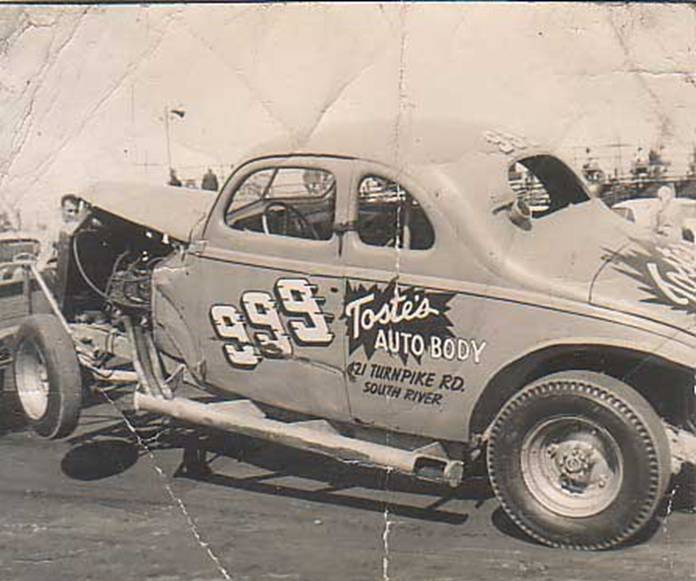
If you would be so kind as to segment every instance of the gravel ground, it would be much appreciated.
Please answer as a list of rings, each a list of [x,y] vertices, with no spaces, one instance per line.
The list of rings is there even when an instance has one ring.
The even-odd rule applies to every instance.
[[[502,513],[483,475],[472,477],[455,491],[379,471],[343,465],[332,460],[245,438],[189,430],[152,418],[132,415],[126,391],[112,394],[113,403],[96,396],[84,410],[78,433],[66,440],[49,442],[38,439],[6,408],[0,421],[0,580],[95,579],[373,580],[498,580],[505,579],[660,580],[696,578],[696,516],[689,511],[689,502],[678,493],[666,515],[630,546],[602,553],[582,553],[547,549],[524,537]],[[181,466],[185,449],[194,450],[196,442],[206,444],[212,474],[191,474]]]

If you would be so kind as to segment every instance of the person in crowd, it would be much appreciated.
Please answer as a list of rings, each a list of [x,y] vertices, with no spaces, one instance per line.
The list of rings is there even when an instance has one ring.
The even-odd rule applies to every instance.
[[[691,157],[689,161],[687,173],[687,177],[692,178],[696,177],[696,146],[692,147]]]
[[[677,205],[673,203],[676,193],[673,184],[664,184],[657,191],[657,196],[658,202],[651,216],[651,228],[656,234],[677,240],[681,240],[681,221],[678,213],[678,209]]]
[[[60,212],[51,222],[48,226],[44,225],[38,238],[40,245],[37,266],[43,273],[49,286],[53,287],[57,275],[56,271],[57,257],[61,248],[69,245],[72,236],[80,223],[81,212],[82,208],[80,199],[75,194],[64,194],[60,200]]]
[[[333,176],[329,172],[319,169],[306,169],[303,173],[303,182],[307,193],[313,196],[323,196],[333,184]]]
[[[636,174],[647,173],[647,164],[642,147],[638,147],[635,154],[633,161],[633,169]]]
[[[13,225],[6,211],[0,211],[0,232],[10,232],[14,230]]]
[[[649,173],[649,167],[642,147],[638,147],[634,156],[632,164],[631,172],[634,180],[636,180],[636,184],[640,187],[644,185]]]
[[[603,177],[603,173],[599,166],[597,158],[592,153],[589,147],[585,149],[586,159],[582,167],[582,171],[583,175],[588,182],[595,183],[602,181]]]
[[[71,225],[79,220],[80,205],[80,201],[78,197],[72,194],[66,194],[60,199],[61,214],[63,225]]]
[[[174,168],[170,168],[170,178],[168,184],[168,185],[173,186],[181,187],[182,183],[180,179],[178,178],[176,170]]]
[[[203,176],[202,181],[201,188],[205,190],[217,191],[219,187],[218,179],[216,175],[209,167],[207,171]]]
[[[669,162],[664,159],[664,145],[659,145],[659,147],[652,147],[649,151],[648,157],[649,175],[654,178],[658,178],[665,174]]]

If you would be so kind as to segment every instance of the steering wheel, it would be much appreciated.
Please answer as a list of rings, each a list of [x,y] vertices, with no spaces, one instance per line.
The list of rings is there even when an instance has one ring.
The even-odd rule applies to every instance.
[[[289,203],[277,200],[269,203],[265,206],[262,216],[262,225],[264,233],[271,234],[268,217],[269,219],[270,210],[275,207],[281,208],[284,212],[284,221],[282,235],[288,235],[289,217],[291,214],[299,225],[298,229],[301,237],[317,240],[321,239],[315,228],[300,211]]]

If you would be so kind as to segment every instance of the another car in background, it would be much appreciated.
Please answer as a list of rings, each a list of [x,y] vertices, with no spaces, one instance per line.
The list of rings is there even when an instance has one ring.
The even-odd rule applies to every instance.
[[[636,224],[647,228],[651,228],[651,218],[657,210],[660,202],[657,198],[646,198],[644,199],[632,199],[623,201],[613,205],[611,208],[616,214]],[[675,198],[669,203],[678,208],[675,212],[681,219],[682,238],[687,241],[692,242],[696,241],[696,200],[684,198]]]

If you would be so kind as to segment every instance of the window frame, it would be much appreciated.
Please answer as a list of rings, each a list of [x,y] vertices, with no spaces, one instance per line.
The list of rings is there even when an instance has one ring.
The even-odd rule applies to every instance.
[[[194,229],[192,236],[197,242],[198,253],[202,256],[214,256],[218,259],[236,261],[268,267],[279,264],[284,264],[298,272],[304,272],[320,263],[322,268],[338,268],[336,261],[340,254],[341,237],[336,234],[337,225],[346,223],[349,219],[350,187],[352,183],[354,158],[334,155],[309,153],[305,154],[282,154],[264,155],[248,158],[236,167],[224,183],[210,212]],[[232,195],[249,175],[264,168],[298,166],[329,170],[337,179],[336,211],[334,218],[334,235],[330,240],[318,242],[310,239],[279,236],[270,236],[257,232],[231,229],[225,222],[225,211],[229,206]]]
[[[335,226],[337,222],[337,218],[339,201],[338,178],[335,172],[325,166],[296,163],[285,164],[280,162],[290,158],[280,158],[275,161],[269,160],[269,164],[251,168],[237,179],[228,190],[223,212],[223,220],[225,227],[234,232],[240,232],[282,239],[302,240],[313,243],[317,242],[324,243],[332,241],[336,238]],[[313,203],[328,199],[333,192],[334,199],[333,215],[331,219],[331,236],[327,238],[321,238],[317,239],[300,236],[292,236],[248,229],[234,228],[231,222],[235,217],[258,203],[262,205],[274,201],[285,202],[291,204],[291,200],[309,200]],[[321,196],[311,197],[279,197],[275,198],[267,197],[278,174],[284,170],[295,170],[299,171],[316,170],[324,172],[331,177],[332,183]],[[240,189],[252,176],[268,170],[272,170],[272,175],[259,198],[230,211],[230,207],[234,202],[235,196]]]
[[[413,188],[405,186],[402,180],[396,179],[389,175],[389,172],[381,171],[376,167],[373,171],[366,168],[357,173],[351,187],[351,209],[356,237],[360,244],[368,248],[402,252],[407,251],[419,254],[431,252],[438,246],[438,229],[429,212],[422,200],[426,196],[420,197],[420,190],[416,188],[417,194],[413,194]],[[365,180],[370,178],[374,178],[392,183],[400,190],[417,203],[429,225],[432,231],[432,244],[426,248],[414,248],[395,245],[375,245],[364,241],[359,230],[360,200],[361,196],[360,189]]]

